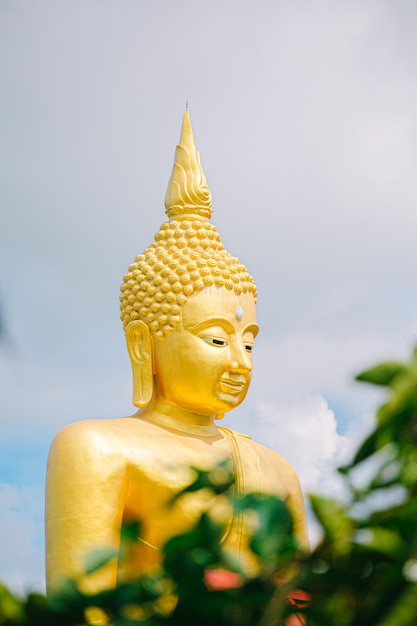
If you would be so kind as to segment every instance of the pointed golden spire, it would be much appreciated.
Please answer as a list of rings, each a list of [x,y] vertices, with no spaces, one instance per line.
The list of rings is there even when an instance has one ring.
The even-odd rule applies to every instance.
[[[212,213],[211,204],[211,194],[200,162],[199,153],[196,149],[188,109],[184,113],[180,143],[176,148],[174,165],[165,198],[166,213],[170,219],[183,216],[196,216],[210,218]]]

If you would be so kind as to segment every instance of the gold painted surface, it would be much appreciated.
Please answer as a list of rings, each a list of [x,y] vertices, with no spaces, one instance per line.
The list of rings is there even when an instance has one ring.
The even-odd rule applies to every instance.
[[[211,208],[211,199],[195,146],[187,111],[184,118],[180,144],[176,149],[174,168],[168,187],[166,203],[169,220],[161,225],[150,247],[136,257],[123,279],[120,298],[121,317],[126,333],[130,322],[140,320],[152,331],[154,339],[161,340],[169,335],[179,326],[181,311],[191,296],[209,287],[223,287],[239,295],[246,292],[251,292],[256,302],[257,291],[253,279],[243,264],[226,250],[215,227],[201,211],[202,198],[208,197]],[[175,220],[172,213],[172,203],[176,195],[177,209],[181,201],[181,212],[175,210]],[[195,156],[189,164],[184,153]],[[179,191],[174,193],[172,187]],[[179,196],[187,201],[180,200]]]
[[[81,576],[86,552],[100,546],[119,547],[122,522],[139,519],[142,525],[141,539],[131,550],[122,568],[115,560],[83,583],[86,589],[95,590],[116,584],[117,579],[131,578],[158,567],[161,559],[160,549],[168,538],[189,528],[207,506],[213,504],[205,494],[189,494],[169,510],[166,505],[172,496],[192,480],[189,466],[210,469],[225,458],[232,459],[239,494],[254,491],[277,495],[287,501],[294,515],[296,532],[303,545],[307,546],[304,506],[298,479],[292,467],[282,456],[242,434],[216,425],[215,421],[244,401],[251,380],[253,344],[258,331],[255,308],[256,288],[245,267],[224,249],[214,228],[199,211],[207,208],[206,185],[186,112],[181,141],[190,159],[177,148],[176,161],[167,194],[168,215],[173,205],[175,217],[162,226],[153,243],[131,266],[122,286],[121,309],[133,375],[133,402],[140,410],[130,417],[77,422],[63,429],[54,440],[48,461],[46,517],[46,557],[48,590],[57,585],[61,576]],[[253,565],[245,548],[245,519],[230,519],[224,542],[250,571]],[[176,210],[186,195],[176,189],[191,189],[182,205],[181,214]]]
[[[169,181],[165,198],[166,213],[170,219],[184,215],[194,215],[207,218],[212,216],[211,201],[211,195],[200,161],[199,153],[196,148],[188,111],[184,115],[180,143],[177,147],[171,177]]]

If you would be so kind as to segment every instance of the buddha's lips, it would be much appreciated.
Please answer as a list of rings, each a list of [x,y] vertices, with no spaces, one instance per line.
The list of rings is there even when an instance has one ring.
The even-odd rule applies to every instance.
[[[225,387],[226,387],[229,392],[232,393],[236,394],[240,393],[243,389],[246,383],[242,382],[233,381],[229,379],[222,379],[224,378],[220,379],[220,384]]]

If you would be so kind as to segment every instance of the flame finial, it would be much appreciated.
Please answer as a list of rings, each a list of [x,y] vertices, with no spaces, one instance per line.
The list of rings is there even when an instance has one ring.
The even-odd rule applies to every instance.
[[[180,143],[176,148],[174,165],[165,198],[166,213],[170,219],[178,218],[182,216],[196,216],[210,218],[212,214],[211,203],[211,194],[200,162],[199,153],[196,149],[188,109],[184,113]]]

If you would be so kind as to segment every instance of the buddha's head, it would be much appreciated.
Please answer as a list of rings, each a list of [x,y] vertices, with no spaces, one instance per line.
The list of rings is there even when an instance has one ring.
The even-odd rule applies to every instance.
[[[155,400],[202,415],[222,415],[239,404],[245,397],[251,379],[253,342],[258,330],[255,311],[256,285],[245,267],[225,249],[214,226],[209,220],[212,215],[210,194],[195,145],[188,113],[185,112],[180,143],[177,147],[174,165],[165,200],[168,219],[159,229],[151,246],[138,256],[125,276],[121,289],[121,316],[126,334],[127,345],[132,364],[134,384],[133,403],[139,407],[145,407]]]

